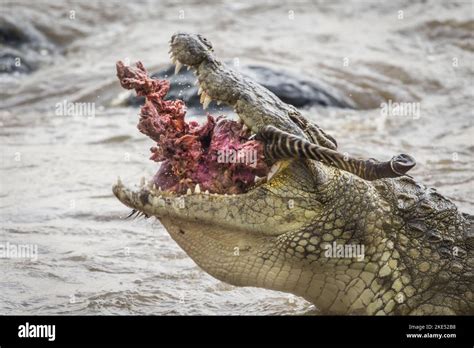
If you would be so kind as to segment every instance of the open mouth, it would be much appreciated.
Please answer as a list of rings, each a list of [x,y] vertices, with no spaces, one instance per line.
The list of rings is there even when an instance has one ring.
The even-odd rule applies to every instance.
[[[180,100],[164,100],[170,86],[169,81],[150,78],[142,63],[138,62],[135,67],[127,66],[119,61],[117,65],[117,74],[122,86],[127,89],[134,89],[138,95],[145,96],[146,100],[140,111],[138,129],[157,143],[151,149],[151,160],[160,163],[158,171],[148,182],[149,191],[179,195],[199,193],[232,194],[242,194],[267,181],[273,172],[264,157],[264,143],[253,138],[255,134],[242,120],[236,121],[230,120],[221,115],[217,117],[207,114],[207,119],[203,124],[193,121],[189,122],[185,121],[186,105]],[[198,87],[204,110],[210,104],[211,98],[204,88]],[[171,58],[176,65],[176,74],[183,65],[172,56]],[[140,185],[144,186],[146,182],[142,181]]]

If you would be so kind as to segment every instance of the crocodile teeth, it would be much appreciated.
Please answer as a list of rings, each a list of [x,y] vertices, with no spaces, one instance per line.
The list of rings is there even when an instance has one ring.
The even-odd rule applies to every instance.
[[[273,164],[271,168],[270,169],[269,173],[267,175],[267,181],[270,181],[273,176],[277,173],[281,166],[281,162],[276,162],[278,163]]]
[[[187,66],[186,68],[188,72],[190,70],[191,66]]]
[[[254,185],[257,186],[261,184],[266,181],[266,177],[261,177],[255,176],[254,181]]]
[[[157,191],[155,190],[157,190],[156,184],[153,184],[153,190]]]
[[[245,133],[248,129],[247,125],[244,123],[242,129]]]
[[[189,188],[188,188],[186,193],[187,195],[191,195],[192,193],[191,189]]]
[[[201,95],[203,91],[203,90],[201,86],[199,86],[198,93],[198,95]]]
[[[206,93],[203,104],[203,108],[204,110],[207,109],[207,108],[212,100]]]
[[[200,97],[200,103],[203,104],[206,96],[206,93],[203,91]]]
[[[200,194],[201,192],[200,185],[198,184],[200,183],[196,184],[195,188],[195,192],[196,194]]]
[[[204,193],[207,195],[209,195],[209,190],[206,190]]]
[[[215,103],[217,103],[217,105],[221,105],[222,102],[219,100]]]
[[[183,65],[182,63],[177,60],[176,62],[175,73],[176,74],[178,74],[181,69]]]

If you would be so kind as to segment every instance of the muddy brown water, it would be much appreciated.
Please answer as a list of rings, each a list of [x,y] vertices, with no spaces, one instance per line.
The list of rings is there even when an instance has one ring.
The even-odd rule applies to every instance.
[[[312,314],[318,311],[308,302],[284,293],[253,288],[236,288],[214,279],[201,270],[170,238],[158,221],[150,220],[122,221],[129,211],[112,196],[111,187],[119,174],[127,182],[136,183],[142,175],[151,176],[157,168],[148,160],[150,141],[136,130],[138,108],[121,107],[117,102],[122,91],[116,81],[114,64],[118,60],[141,61],[154,72],[168,63],[167,42],[175,31],[200,32],[212,41],[219,56],[239,64],[260,64],[320,79],[349,96],[357,106],[357,110],[314,107],[303,112],[338,139],[341,150],[357,156],[387,159],[394,154],[404,152],[412,154],[418,163],[412,174],[419,180],[452,199],[463,212],[474,213],[473,185],[473,14],[471,2],[356,1],[352,2],[313,1],[275,2],[228,1],[188,2],[65,1],[2,1],[0,15],[24,27],[33,26],[48,44],[41,48],[24,48],[25,59],[41,57],[39,69],[30,74],[0,75],[0,108],[2,160],[0,170],[0,243],[35,245],[38,258],[0,258],[0,314]],[[70,103],[88,103],[94,109],[81,116],[68,109]],[[199,117],[204,112],[195,110],[188,116]],[[399,103],[413,108],[399,112]]]

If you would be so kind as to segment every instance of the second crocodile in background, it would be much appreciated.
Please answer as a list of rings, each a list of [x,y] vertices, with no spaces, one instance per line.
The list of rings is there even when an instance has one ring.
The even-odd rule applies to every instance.
[[[147,97],[141,112],[139,129],[159,144],[154,150],[154,159],[163,163],[156,176],[136,190],[125,187],[120,180],[112,189],[121,203],[146,216],[155,216],[185,252],[208,273],[225,282],[239,286],[253,286],[293,293],[314,303],[322,313],[343,314],[394,314],[411,315],[434,314],[474,314],[472,217],[461,213],[450,200],[404,175],[415,163],[411,156],[402,154],[384,162],[351,158],[338,152],[336,141],[319,127],[305,119],[297,109],[283,102],[265,88],[233,71],[218,60],[209,41],[200,35],[180,33],[173,36],[170,43],[170,52],[178,73],[183,64],[193,69],[199,81],[201,100],[205,107],[213,100],[233,106],[242,123],[209,117],[205,126],[184,122],[185,107],[181,101],[164,101],[168,89],[166,82],[150,79],[141,63],[134,68],[117,63],[117,71],[122,86]],[[258,167],[213,165],[214,152],[229,144],[247,150],[252,148],[258,155]],[[346,254],[354,250],[364,251],[362,255]]]

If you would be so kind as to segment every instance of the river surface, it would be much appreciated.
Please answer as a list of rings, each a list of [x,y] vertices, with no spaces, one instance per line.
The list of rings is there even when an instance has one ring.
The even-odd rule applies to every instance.
[[[473,180],[473,50],[473,2],[469,1],[297,1],[291,2],[261,1],[159,1],[154,2],[106,1],[0,1],[0,18],[12,22],[33,38],[33,44],[21,46],[24,63],[39,65],[33,73],[0,74],[0,127],[1,139],[0,196],[0,244],[37,246],[37,258],[0,258],[0,314],[196,314],[253,315],[315,314],[318,310],[308,302],[284,293],[253,288],[237,288],[223,283],[206,274],[178,247],[159,223],[153,219],[122,220],[130,212],[112,195],[111,187],[119,174],[125,182],[136,183],[142,175],[151,176],[157,169],[148,159],[151,142],[136,129],[138,108],[126,107],[117,102],[123,92],[115,78],[116,60],[142,61],[149,70],[155,71],[169,64],[167,42],[175,31],[199,32],[211,40],[219,57],[244,65],[257,64],[287,71],[323,81],[351,99],[356,109],[312,107],[303,111],[338,140],[341,151],[357,156],[384,159],[403,152],[413,155],[418,162],[411,175],[452,199],[463,212],[474,213]],[[70,103],[88,103],[95,109],[85,115],[59,111]],[[402,112],[395,110],[396,103],[413,107]],[[198,117],[205,112],[194,110],[189,116]]]

